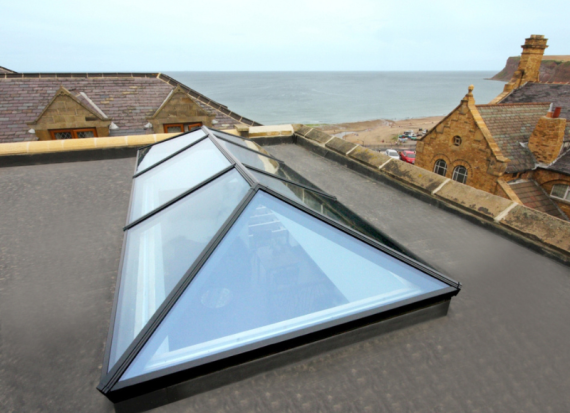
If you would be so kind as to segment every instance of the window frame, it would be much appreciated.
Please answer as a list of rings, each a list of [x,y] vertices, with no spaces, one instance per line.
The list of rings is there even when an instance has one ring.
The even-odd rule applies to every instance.
[[[457,135],[453,137],[453,145],[459,147],[462,143],[462,138],[458,135]]]
[[[87,139],[85,138],[79,138],[77,135],[78,132],[84,132],[89,131],[93,132],[95,138],[98,137],[97,131],[96,128],[76,128],[72,129],[59,129],[49,130],[51,139],[54,140],[58,140],[55,136],[56,133],[61,133],[70,132],[72,136],[72,139]]]
[[[186,123],[175,123],[163,124],[163,127],[164,133],[185,133],[190,131],[195,128],[201,127],[203,125],[202,122],[188,122]],[[178,126],[181,128],[181,131],[173,132],[168,132],[168,128],[171,127],[175,127]]]
[[[466,184],[468,177],[468,170],[465,166],[461,165],[457,165],[453,170],[452,176],[452,180],[464,184]],[[455,179],[460,176],[460,174],[464,176],[464,180],[462,181]],[[459,171],[462,168],[464,171],[464,173]]]
[[[566,202],[570,202],[570,185],[564,184],[554,184],[551,189],[550,194],[551,197],[557,200],[561,200]],[[566,188],[565,193],[563,198],[559,197],[553,194],[554,190],[554,187],[558,185],[559,186],[565,186]]]
[[[436,160],[436,161],[434,164],[433,172],[441,176],[442,176],[446,177],[448,168],[447,162],[443,159],[439,158],[441,159]],[[442,174],[438,172],[441,169],[443,169],[443,174]],[[444,163],[443,167],[442,167],[440,163]]]

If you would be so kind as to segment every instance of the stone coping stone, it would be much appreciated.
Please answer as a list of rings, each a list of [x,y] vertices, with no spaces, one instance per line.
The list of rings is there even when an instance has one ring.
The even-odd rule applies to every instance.
[[[283,124],[281,125],[255,126],[249,127],[249,137],[254,137],[277,136],[290,136],[294,134],[294,130],[291,124]]]
[[[376,169],[392,158],[384,154],[365,148],[359,146],[351,152],[348,156],[368,166]]]
[[[434,196],[442,198],[452,203],[463,207],[474,212],[487,217],[494,218],[513,204],[513,201],[488,193],[454,181],[448,181]]]
[[[351,150],[357,146],[356,144],[349,142],[346,141],[337,137],[335,137],[324,145],[326,146],[326,147],[339,153],[343,155],[344,155]]]
[[[330,140],[333,137],[321,131],[316,129],[312,129],[309,133],[305,135],[308,138],[316,141],[322,144],[324,144]]]
[[[383,172],[407,183],[413,186],[421,189],[431,194],[436,189],[447,179],[443,176],[402,161],[394,160],[388,163],[380,170]]]
[[[521,205],[517,205],[502,219],[500,223],[530,238],[535,239],[543,243],[554,247],[567,253],[570,252],[570,222],[564,221],[560,219],[533,209]]]
[[[46,153],[91,150],[107,148],[135,147],[148,145],[178,135],[175,133],[169,134],[156,134],[125,136],[61,140],[33,141],[11,143],[0,143],[0,156],[26,155]]]
[[[306,136],[312,129],[312,128],[302,125],[296,129],[296,133],[301,134],[299,135]]]

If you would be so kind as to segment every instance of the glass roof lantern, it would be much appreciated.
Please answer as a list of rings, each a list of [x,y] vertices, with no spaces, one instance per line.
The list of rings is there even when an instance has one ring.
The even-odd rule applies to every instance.
[[[315,333],[323,339],[354,328],[354,323],[374,317],[378,321],[399,309],[402,313],[457,294],[461,285],[413,258],[407,250],[367,223],[331,196],[312,184],[251,140],[202,127],[139,150],[111,324],[99,390],[113,401],[119,401],[266,356],[269,348],[290,349],[315,340]]]

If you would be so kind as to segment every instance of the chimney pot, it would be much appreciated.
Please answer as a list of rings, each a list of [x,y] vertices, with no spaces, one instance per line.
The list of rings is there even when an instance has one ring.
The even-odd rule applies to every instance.
[[[556,107],[554,110],[553,116],[551,117],[555,118],[559,118],[561,111],[561,107]]]

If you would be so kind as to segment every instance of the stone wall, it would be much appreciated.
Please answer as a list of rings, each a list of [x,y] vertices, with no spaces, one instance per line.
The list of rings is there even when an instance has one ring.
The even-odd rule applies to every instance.
[[[432,172],[437,160],[442,159],[447,163],[446,178],[452,178],[454,168],[460,165],[465,167],[469,173],[466,184],[478,189],[491,193],[496,193],[497,178],[503,175],[507,163],[498,160],[485,136],[485,131],[481,130],[480,124],[482,120],[471,100],[470,92],[457,108],[416,144],[416,161],[415,165]],[[460,145],[455,145],[455,137],[459,137],[461,141]]]

